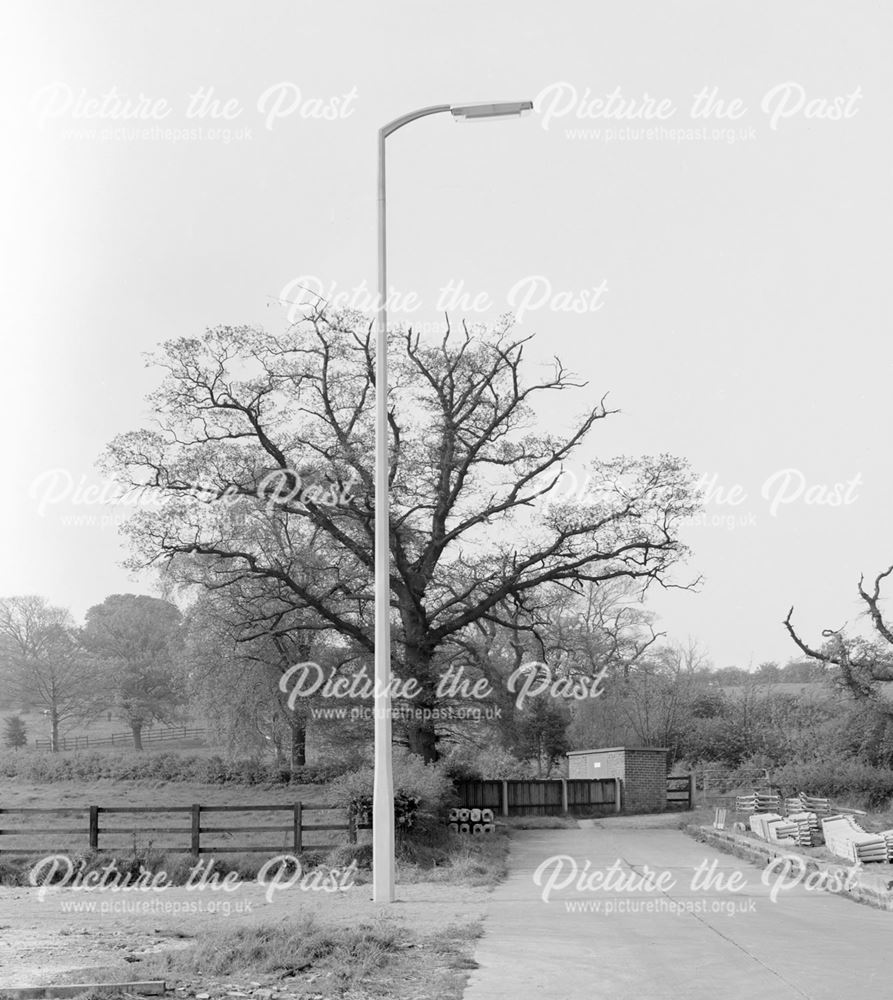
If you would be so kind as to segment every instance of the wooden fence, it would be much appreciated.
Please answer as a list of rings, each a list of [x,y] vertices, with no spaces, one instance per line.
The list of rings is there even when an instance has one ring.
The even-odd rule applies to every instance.
[[[208,805],[131,807],[127,806],[102,807],[93,805],[76,808],[0,808],[0,854],[63,854],[86,850],[117,852],[138,846],[165,852],[187,852],[193,855],[229,853],[282,853],[332,849],[340,841],[306,842],[305,837],[346,831],[349,842],[355,839],[354,823],[346,817],[340,822],[304,822],[308,813],[346,811],[338,806],[296,803],[283,805]],[[274,825],[251,823],[255,813],[286,815]],[[29,817],[51,816],[50,825],[27,826]],[[226,841],[235,834],[247,835],[251,842],[235,844]],[[114,818],[126,815],[138,817],[127,826],[118,825]],[[73,823],[80,821],[78,825],[56,825],[52,820],[56,816]],[[232,818],[230,823],[223,821],[230,814],[247,814],[247,819]],[[279,843],[256,843],[257,834]],[[202,834],[216,834],[211,843],[202,841]],[[183,839],[169,843],[171,835],[182,835]],[[162,825],[145,825],[144,819],[157,822]],[[162,834],[162,842],[147,839]],[[186,820],[180,826],[166,824]],[[211,820],[208,826],[203,822],[206,816]],[[215,824],[214,816],[221,817]]]
[[[615,779],[555,779],[551,780],[480,780],[455,782],[461,808],[489,808],[502,816],[553,815],[614,812],[620,809],[620,782]]]
[[[123,745],[133,745],[133,733],[123,732],[101,737],[77,736],[59,738],[58,750],[86,749],[92,747]],[[158,730],[147,729],[142,733],[141,740],[143,744],[161,742],[201,739],[205,737],[207,731],[203,728],[172,727]],[[52,749],[52,739],[35,739],[34,743],[35,749]]]
[[[694,774],[667,776],[667,809],[691,810],[694,804]]]

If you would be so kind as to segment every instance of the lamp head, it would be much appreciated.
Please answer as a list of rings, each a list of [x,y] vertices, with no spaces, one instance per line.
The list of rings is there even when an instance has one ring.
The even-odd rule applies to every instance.
[[[518,117],[533,109],[533,101],[528,101],[477,103],[461,105],[450,105],[450,112],[457,121],[471,121],[504,117]]]

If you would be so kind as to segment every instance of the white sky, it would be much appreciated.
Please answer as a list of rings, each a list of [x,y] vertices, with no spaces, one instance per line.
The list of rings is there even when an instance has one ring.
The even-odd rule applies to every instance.
[[[2,432],[7,474],[0,500],[0,594],[39,592],[79,613],[111,592],[140,589],[118,565],[122,552],[113,525],[65,523],[66,515],[108,513],[93,506],[54,503],[41,514],[31,493],[35,479],[53,468],[98,484],[93,462],[110,436],[146,420],[142,397],[156,382],[140,356],[163,338],[194,334],[215,323],[282,322],[272,300],[295,278],[312,275],[341,291],[375,281],[375,130],[391,117],[430,103],[552,95],[651,97],[671,101],[677,113],[663,123],[545,116],[465,127],[438,115],[389,139],[390,283],[422,299],[413,321],[436,319],[437,290],[451,281],[492,298],[488,320],[509,309],[508,290],[529,276],[574,296],[604,284],[596,313],[531,308],[518,330],[538,333],[537,360],[557,354],[624,412],[598,428],[592,453],[677,452],[726,490],[738,483],[747,497],[738,507],[708,504],[706,524],[691,527],[692,570],[707,577],[700,595],[663,595],[654,603],[671,635],[700,637],[718,666],[786,658],[794,652],[779,624],[792,602],[809,633],[856,615],[855,582],[893,562],[891,462],[885,446],[891,354],[889,295],[891,14],[875,4],[759,3],[414,3],[7,3],[4,7],[4,252]],[[121,97],[163,99],[171,109],[162,129],[231,128],[234,140],[106,137],[109,130],[146,129],[152,122],[76,118],[77,98],[99,99],[114,87]],[[283,82],[300,87],[301,100],[339,98],[350,115],[332,121],[290,114],[265,127],[260,96]],[[773,512],[762,485],[785,469],[817,488],[856,481],[839,507],[787,502]],[[187,97],[202,86],[243,108],[233,121],[186,120]],[[691,99],[706,86],[747,106],[738,121],[690,119]],[[620,138],[620,129],[708,129],[707,139]],[[805,117],[819,99],[837,99],[847,119]],[[564,421],[583,406],[565,395],[549,420]],[[576,128],[615,129],[614,141],[568,135]],[[734,144],[711,137],[717,127],[746,135]],[[772,129],[770,114],[790,110]]]

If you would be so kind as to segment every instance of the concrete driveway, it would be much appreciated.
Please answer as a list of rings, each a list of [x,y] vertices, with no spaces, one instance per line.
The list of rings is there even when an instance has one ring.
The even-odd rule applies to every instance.
[[[493,892],[465,1000],[608,998],[612,1000],[733,1000],[763,996],[778,1000],[834,1000],[854,996],[893,996],[893,915],[796,882],[796,871],[773,873],[764,883],[762,870],[698,843],[677,829],[678,817],[621,817],[596,821],[588,829],[519,831],[513,839],[509,878]]]

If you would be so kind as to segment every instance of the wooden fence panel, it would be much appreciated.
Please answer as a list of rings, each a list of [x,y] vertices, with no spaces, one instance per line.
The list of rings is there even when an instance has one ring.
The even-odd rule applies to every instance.
[[[36,855],[80,853],[88,849],[119,854],[123,851],[151,849],[200,855],[227,853],[289,853],[293,851],[326,851],[351,838],[352,828],[348,818],[338,821],[329,815],[334,811],[345,812],[339,806],[299,803],[277,805],[181,806],[102,807],[93,805],[66,809],[0,808],[0,854]],[[206,821],[209,813],[227,814],[216,821]],[[313,822],[312,815],[323,812],[322,822]],[[254,815],[261,812],[266,821],[260,824]],[[53,820],[64,816],[62,826]],[[348,838],[337,837],[341,833],[348,833]]]
[[[455,782],[461,806],[469,808],[490,808],[496,813],[501,813],[503,804],[502,799],[503,782],[499,780],[473,780]]]
[[[569,779],[567,783],[568,791],[568,806],[570,814],[576,814],[599,811],[614,812],[616,808],[617,781],[611,779]]]
[[[531,816],[562,815],[564,811],[562,779],[516,779],[505,782],[509,816]],[[613,779],[571,779],[566,781],[568,814],[582,814],[592,812],[612,812],[615,808],[616,784]],[[466,808],[491,808],[500,816],[503,807],[502,796],[503,782],[497,780],[457,781],[456,788],[460,806]]]

